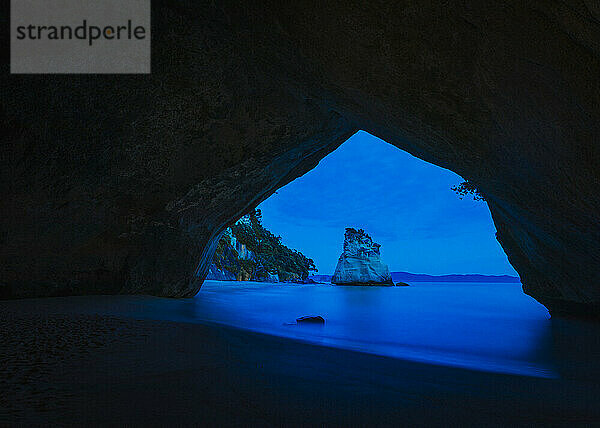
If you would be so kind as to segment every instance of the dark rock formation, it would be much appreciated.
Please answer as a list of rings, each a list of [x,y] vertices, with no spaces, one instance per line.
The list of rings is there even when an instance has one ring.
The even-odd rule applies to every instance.
[[[335,272],[331,280],[332,284],[343,285],[383,285],[390,286],[394,285],[387,265],[382,263],[380,253],[380,245],[373,242],[370,236],[361,229],[357,230],[353,228],[346,228],[342,254],[340,255]]]
[[[321,325],[325,324],[325,320],[323,317],[319,316],[302,316],[304,317],[297,318],[296,322],[298,323],[296,324],[321,324]]]
[[[410,284],[403,282],[399,282],[395,283],[395,286],[410,286]]]
[[[13,297],[92,293],[144,293],[165,296],[194,296],[203,282],[221,230],[283,185],[306,172],[357,130],[363,129],[416,156],[460,174],[478,187],[488,204],[498,231],[497,237],[521,277],[524,290],[555,312],[600,313],[600,25],[600,11],[591,1],[523,0],[464,2],[306,2],[154,0],[152,15],[152,75],[9,75],[8,56],[3,56],[0,84],[0,176],[2,200],[0,207],[0,295]],[[1,3],[0,14],[8,23],[10,2]]]
[[[209,269],[208,273],[205,279],[207,280],[228,281],[237,281],[236,275],[226,269],[222,268],[218,268],[214,263],[211,263]]]

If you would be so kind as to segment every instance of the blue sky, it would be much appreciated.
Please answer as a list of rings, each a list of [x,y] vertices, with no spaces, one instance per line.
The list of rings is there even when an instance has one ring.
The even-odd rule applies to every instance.
[[[454,173],[423,161],[361,130],[322,161],[316,168],[284,187],[261,204],[264,225],[275,234],[282,236],[284,244],[314,259],[321,274],[332,274],[342,249],[345,227],[363,228],[381,245],[382,259],[394,271],[435,274],[466,273],[497,274],[516,274],[495,238],[495,229],[486,203],[468,198],[461,200],[450,188],[464,180]]]

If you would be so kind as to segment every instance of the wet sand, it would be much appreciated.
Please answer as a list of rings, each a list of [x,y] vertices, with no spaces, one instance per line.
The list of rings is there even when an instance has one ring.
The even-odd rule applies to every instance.
[[[564,366],[559,380],[489,373],[419,363],[302,343],[293,340],[219,326],[155,320],[139,320],[113,315],[112,306],[124,308],[133,298],[115,296],[98,299],[103,304],[95,304],[93,298],[42,299],[0,302],[0,425],[115,425],[154,426],[166,425],[271,426],[325,425],[338,426],[390,425],[399,426],[587,426],[600,424],[600,378],[598,374],[598,326],[558,321],[555,328],[558,357]],[[153,306],[169,300],[145,298],[141,301]]]

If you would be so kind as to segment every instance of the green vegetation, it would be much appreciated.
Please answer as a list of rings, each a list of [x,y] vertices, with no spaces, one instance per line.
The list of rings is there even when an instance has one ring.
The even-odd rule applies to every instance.
[[[306,279],[311,271],[317,271],[314,261],[298,251],[289,248],[282,244],[282,238],[273,234],[262,225],[262,215],[260,210],[255,210],[246,217],[247,221],[237,223],[231,226],[231,234],[240,244],[244,244],[254,255],[245,261],[232,245],[230,236],[224,234],[218,245],[213,262],[220,269],[224,269],[234,274],[237,279],[248,280],[261,280],[277,273],[280,281],[293,281]]]
[[[249,280],[255,270],[255,260],[249,260],[241,259],[236,249],[232,246],[230,237],[228,234],[221,237],[213,258],[213,262],[218,269],[225,270],[232,273],[237,280]]]
[[[460,199],[463,199],[464,197],[472,195],[474,200],[478,201],[486,199],[481,194],[475,185],[471,182],[467,180],[463,182],[456,186],[454,186],[450,189],[457,193]]]

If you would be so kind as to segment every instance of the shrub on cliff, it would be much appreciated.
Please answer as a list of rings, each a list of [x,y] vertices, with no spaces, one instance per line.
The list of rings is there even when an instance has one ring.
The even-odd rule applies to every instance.
[[[451,188],[459,197],[461,199],[468,196],[472,196],[475,201],[484,200],[486,199],[483,196],[479,191],[475,184],[467,180]]]
[[[255,254],[256,264],[255,275],[259,277],[268,273],[277,273],[281,281],[292,280],[305,279],[309,276],[309,271],[318,271],[313,260],[307,257],[300,252],[289,248],[281,243],[282,238],[273,234],[262,225],[262,215],[260,210],[254,210],[249,216],[249,223],[241,222],[236,223],[231,227],[232,233],[238,241],[245,244],[247,248]]]

